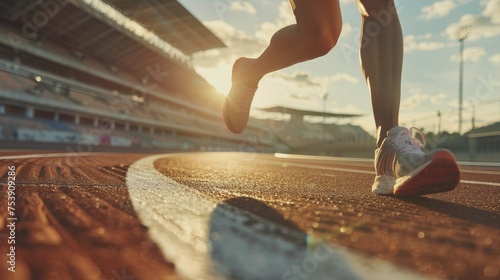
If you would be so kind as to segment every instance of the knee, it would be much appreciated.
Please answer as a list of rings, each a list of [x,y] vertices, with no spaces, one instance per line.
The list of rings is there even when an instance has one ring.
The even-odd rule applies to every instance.
[[[334,48],[338,41],[341,31],[342,26],[341,25],[330,28],[319,29],[314,32],[308,36],[306,43],[306,49],[310,54],[312,58],[323,56],[330,52]]]

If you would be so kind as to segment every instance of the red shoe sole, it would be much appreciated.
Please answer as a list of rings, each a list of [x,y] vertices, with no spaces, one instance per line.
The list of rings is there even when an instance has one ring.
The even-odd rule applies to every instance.
[[[459,167],[458,166],[453,155],[446,150],[436,152],[431,162],[422,170],[417,174],[405,182],[400,187],[395,187],[394,194],[399,196],[412,195],[421,195],[451,191],[457,187],[460,181],[461,176]]]

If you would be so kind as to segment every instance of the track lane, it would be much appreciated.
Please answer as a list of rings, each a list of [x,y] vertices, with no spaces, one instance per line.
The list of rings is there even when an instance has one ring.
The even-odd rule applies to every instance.
[[[326,170],[351,172],[354,173],[359,173],[374,174],[373,159],[358,159],[348,158],[344,160],[341,158],[333,158],[318,156],[297,155],[279,154],[275,154],[275,157],[281,160],[294,163],[298,166],[315,169],[317,165]],[[470,184],[494,186],[500,187],[500,164],[487,163],[482,167],[476,162],[473,166],[469,163],[459,163],[461,168],[462,178],[461,182],[464,184]],[[300,162],[306,160],[307,164],[302,163]]]
[[[104,279],[177,279],[173,264],[165,260],[134,211],[125,182],[125,176],[129,165],[145,155],[87,154],[83,157],[76,154],[50,154],[48,155],[25,155],[0,159],[0,279],[28,280],[33,279],[70,279],[83,280]],[[16,216],[18,220],[16,224],[16,273],[7,271],[7,230],[5,223],[7,216],[7,195],[6,172],[9,165],[16,166]]]
[[[365,279],[429,279],[381,260],[363,255],[341,247],[330,244],[303,231],[295,224],[262,201],[249,196],[235,193],[233,190],[212,185],[212,191],[207,192],[181,184],[166,177],[156,169],[162,167],[160,161],[179,158],[175,155],[160,155],[142,159],[131,166],[127,178],[127,182],[135,208],[138,212],[167,257],[175,262],[180,274],[188,279],[236,279],[240,280],[295,279],[314,279],[318,280]],[[179,157],[205,157],[204,154],[190,155],[185,154]]]
[[[492,275],[497,276],[500,249],[498,242],[500,223],[500,207],[498,203],[500,188],[494,186],[463,183],[453,192],[406,198],[382,197],[371,194],[370,188],[373,177],[373,167],[367,166],[351,172],[352,162],[316,161],[297,159],[277,159],[269,155],[223,154],[222,153],[186,155],[159,160],[155,164],[156,168],[170,178],[210,196],[225,200],[241,197],[248,197],[261,201],[279,213],[286,220],[293,222],[303,232],[316,236],[333,244],[339,244],[422,272],[433,276],[456,279],[486,279]],[[495,180],[495,174],[485,174],[484,180]],[[196,170],[192,174],[186,170]],[[453,260],[448,259],[452,254]]]
[[[499,275],[500,251],[498,242],[500,229],[499,188],[494,185],[479,185],[468,181],[497,183],[496,167],[464,166],[464,180],[456,191],[414,198],[379,197],[370,193],[373,168],[367,160],[285,159],[269,155],[221,153],[196,153],[192,154],[174,154],[156,161],[155,167],[169,178],[209,197],[260,216],[275,216],[273,223],[291,225],[298,231],[334,246],[339,245],[380,258],[429,276],[457,279],[493,279]],[[19,196],[24,210],[18,213],[31,221],[21,228],[18,264],[20,271],[16,276],[20,279],[32,279],[33,275],[41,275],[39,279],[53,279],[56,274],[73,279],[113,279],[123,274],[140,279],[178,279],[173,266],[164,260],[132,204],[135,198],[126,183],[129,166],[147,155],[94,154],[82,156],[58,155],[41,156],[23,155],[19,157],[0,158],[0,225],[5,223],[5,178],[6,166],[12,164],[18,167]],[[230,215],[228,227],[241,224],[249,216]],[[216,207],[211,216],[225,215],[227,211]],[[0,278],[9,277],[4,267],[0,267]],[[252,199],[248,209],[244,208],[246,201],[240,198]],[[0,249],[2,258],[6,249],[3,243]],[[262,213],[254,209],[268,209]]]

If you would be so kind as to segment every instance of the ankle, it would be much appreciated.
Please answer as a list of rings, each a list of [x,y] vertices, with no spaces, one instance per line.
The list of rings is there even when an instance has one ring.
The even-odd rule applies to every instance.
[[[248,58],[244,58],[244,62],[242,62],[242,68],[239,72],[239,78],[242,84],[248,88],[257,88],[262,76],[255,74],[255,72],[253,69],[252,65],[255,60],[255,59]]]
[[[380,148],[385,140],[388,136],[388,132],[393,128],[398,127],[398,125],[394,125],[394,126],[387,127],[383,126],[379,126],[377,129],[377,147]]]

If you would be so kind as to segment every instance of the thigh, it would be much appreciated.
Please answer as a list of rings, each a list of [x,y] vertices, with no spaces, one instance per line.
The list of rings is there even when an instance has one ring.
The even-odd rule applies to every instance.
[[[290,2],[294,11],[299,29],[301,31],[316,29],[335,32],[340,32],[342,25],[342,20],[339,0],[290,0]]]

